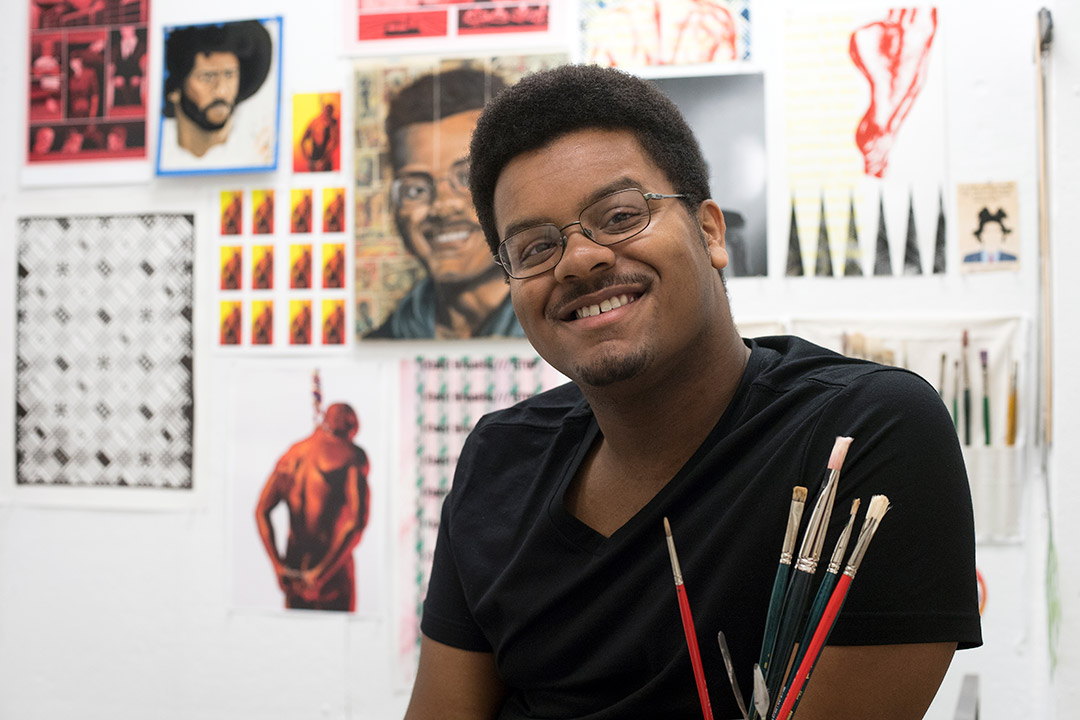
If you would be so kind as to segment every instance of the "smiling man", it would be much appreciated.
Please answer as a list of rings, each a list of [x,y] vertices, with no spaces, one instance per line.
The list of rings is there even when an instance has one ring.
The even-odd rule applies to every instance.
[[[467,185],[469,139],[485,101],[505,87],[505,83],[497,76],[468,66],[418,78],[392,98],[386,121],[394,179],[390,193],[396,228],[407,250],[421,263],[426,273],[381,325],[365,336],[371,338],[464,338],[495,335],[521,336],[522,331],[514,315],[503,273],[494,262],[472,205]]]
[[[716,718],[739,716],[715,638],[726,633],[744,696],[749,695],[793,487],[804,486],[816,497],[836,436],[853,436],[835,503],[846,511],[853,499],[884,493],[892,502],[799,707],[798,719],[922,718],[957,648],[980,645],[971,502],[957,438],[936,390],[908,371],[846,358],[793,337],[741,338],[732,319],[722,273],[728,262],[723,214],[710,195],[707,172],[696,139],[674,105],[647,82],[613,69],[567,66],[528,77],[491,101],[472,138],[470,187],[487,241],[507,274],[514,309],[533,347],[574,382],[483,418],[467,439],[443,513],[422,623],[421,657],[407,720],[501,718],[701,718],[701,712],[661,525],[671,520]],[[849,515],[835,512],[826,543],[831,548]]]

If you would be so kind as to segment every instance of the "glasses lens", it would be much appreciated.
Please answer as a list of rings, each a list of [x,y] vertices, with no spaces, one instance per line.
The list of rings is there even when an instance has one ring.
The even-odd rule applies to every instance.
[[[509,237],[500,245],[499,252],[501,261],[512,277],[519,278],[526,277],[543,272],[557,263],[562,254],[562,243],[558,227],[548,224],[526,229]]]
[[[615,244],[641,232],[650,222],[650,211],[647,201],[638,189],[627,189],[604,197],[584,209],[580,215],[580,221],[583,227],[589,230],[594,241],[603,245]]]

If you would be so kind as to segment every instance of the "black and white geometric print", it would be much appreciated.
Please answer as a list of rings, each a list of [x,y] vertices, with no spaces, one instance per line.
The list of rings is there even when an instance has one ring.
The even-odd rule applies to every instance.
[[[193,390],[192,335],[194,225],[192,215],[158,215],[46,218],[23,218],[18,221],[16,452],[18,485],[140,487],[192,489]]]

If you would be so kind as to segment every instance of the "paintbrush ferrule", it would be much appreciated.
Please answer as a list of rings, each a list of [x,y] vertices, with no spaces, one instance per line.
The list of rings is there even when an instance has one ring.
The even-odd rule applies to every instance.
[[[797,571],[806,572],[812,574],[816,572],[818,561],[813,558],[805,558],[800,558],[796,563],[795,568]]]
[[[673,573],[675,585],[683,585],[683,579],[680,566],[673,539],[668,519],[665,516],[664,521],[666,541]]]

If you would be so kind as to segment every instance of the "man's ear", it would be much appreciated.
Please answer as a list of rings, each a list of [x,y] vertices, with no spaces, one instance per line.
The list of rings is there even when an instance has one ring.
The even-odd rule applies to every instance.
[[[181,90],[177,88],[166,94],[165,98],[175,106],[179,105],[180,100],[180,96]]]
[[[729,256],[726,249],[725,238],[726,226],[722,211],[714,200],[708,199],[701,203],[698,210],[698,221],[710,255],[711,263],[715,269],[721,270],[729,264]]]

